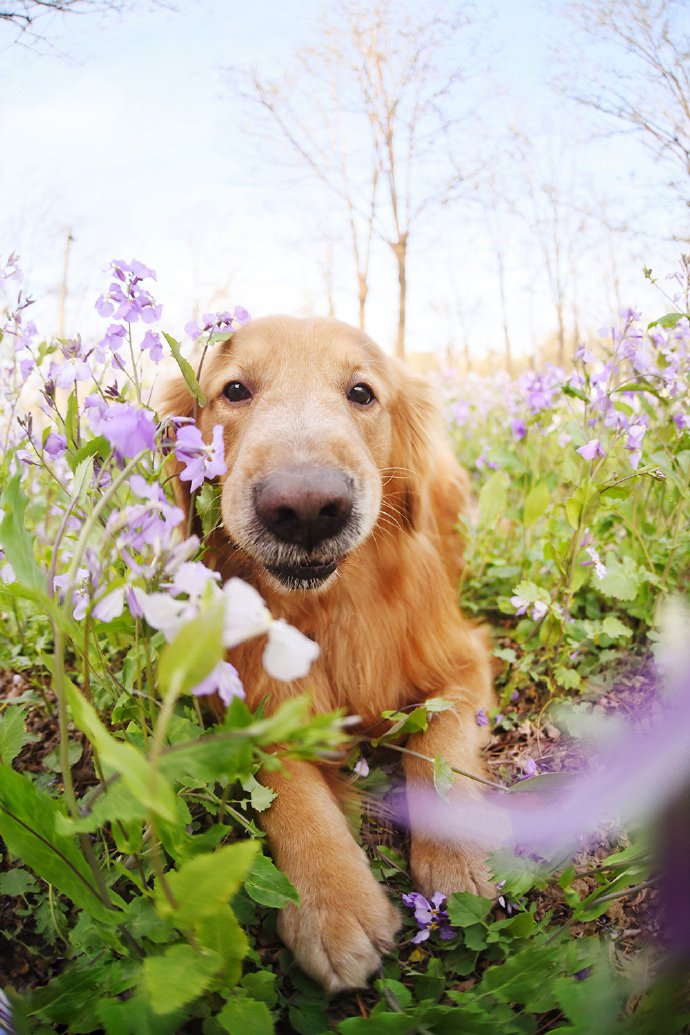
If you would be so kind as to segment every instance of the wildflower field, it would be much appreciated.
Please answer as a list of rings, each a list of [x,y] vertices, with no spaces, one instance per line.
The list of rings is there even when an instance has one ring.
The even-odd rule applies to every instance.
[[[452,783],[467,777],[433,758],[439,829],[500,842],[491,859],[500,894],[496,903],[463,893],[424,899],[410,884],[397,766],[407,732],[424,728],[444,702],[390,716],[389,732],[374,742],[353,734],[346,715],[311,715],[308,671],[319,647],[268,612],[257,592],[236,578],[224,585],[202,563],[204,541],[184,533],[172,489],[173,465],[190,484],[205,536],[221,521],[215,480],[226,471],[220,435],[206,444],[191,421],[158,420],[152,386],[159,363],[177,363],[202,406],[197,373],[166,326],[152,271],[139,262],[113,262],[95,306],[104,323],[100,340],[45,341],[35,326],[15,256],[2,267],[0,518],[0,934],[0,1031],[155,1035],[182,1032],[396,1033],[681,1033],[690,1020],[684,977],[690,952],[689,700],[685,604],[690,580],[690,342],[688,257],[674,278],[659,282],[661,319],[629,311],[580,348],[567,371],[550,367],[510,379],[444,373],[440,387],[449,435],[474,481],[478,508],[462,529],[467,551],[459,600],[493,635],[499,706],[474,720],[491,730],[487,800],[481,814],[457,815],[444,800]],[[274,796],[256,778],[261,767],[280,764],[268,748],[277,743],[300,758],[341,758],[364,795],[354,823],[375,871],[406,918],[399,940],[370,989],[330,999],[298,969],[276,936],[276,911],[298,895],[267,854],[257,818]],[[275,679],[303,679],[304,693],[271,712],[251,714],[225,650],[255,635],[266,637],[264,664]],[[201,356],[250,317],[239,307],[186,326]],[[204,699],[217,692],[227,707],[221,720]]]

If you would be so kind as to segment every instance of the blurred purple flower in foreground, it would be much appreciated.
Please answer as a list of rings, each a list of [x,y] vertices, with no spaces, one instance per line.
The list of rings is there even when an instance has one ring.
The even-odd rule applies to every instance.
[[[441,939],[446,940],[452,939],[457,936],[455,929],[451,927],[447,911],[444,907],[447,897],[440,892],[433,893],[430,903],[421,893],[414,892],[402,895],[403,904],[414,910],[414,916],[419,929],[411,940],[416,945],[429,939],[432,932],[437,931]]]
[[[123,403],[115,403],[106,408],[99,431],[110,443],[120,457],[132,458],[146,450],[153,450],[155,442],[155,424],[152,412]]]
[[[607,455],[601,444],[600,440],[595,438],[590,440],[584,445],[575,451],[587,460],[593,460],[598,457],[603,458]]]

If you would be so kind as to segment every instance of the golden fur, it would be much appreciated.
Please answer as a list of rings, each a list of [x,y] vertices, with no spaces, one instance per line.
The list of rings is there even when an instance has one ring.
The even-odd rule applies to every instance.
[[[316,711],[344,707],[371,725],[384,709],[398,709],[437,695],[453,701],[453,710],[434,716],[427,731],[411,737],[407,747],[426,756],[442,755],[449,763],[482,775],[482,732],[475,723],[476,710],[492,706],[490,663],[483,636],[459,613],[456,594],[462,547],[454,526],[469,502],[467,480],[436,427],[435,411],[428,384],[374,346],[364,333],[337,321],[271,317],[253,321],[207,355],[200,382],[209,402],[196,416],[205,440],[210,441],[214,424],[223,424],[227,463],[222,492],[223,529],[213,535],[207,560],[226,579],[237,574],[257,587],[275,617],[282,617],[320,644],[321,653],[308,678],[291,685],[272,680],[262,667],[263,641],[251,640],[231,652],[252,708],[268,695],[273,705],[292,693],[310,691]],[[364,985],[395,937],[400,920],[347,827],[334,780],[317,764],[291,760],[280,773],[263,773],[261,779],[278,793],[274,804],[261,818],[277,862],[298,889],[302,904],[282,910],[279,930],[303,969],[332,991]],[[252,526],[256,482],[273,472],[295,465],[327,466],[345,471],[355,487],[360,532],[333,574],[315,588],[289,589],[265,568]],[[434,841],[419,810],[411,810],[411,869],[416,886],[425,894],[466,890],[491,893],[483,860],[471,847],[455,848]],[[168,385],[161,413],[192,416],[193,403],[182,379]],[[431,765],[415,756],[403,756],[406,780],[433,787]],[[353,384],[371,386],[377,401],[361,407],[347,397]],[[222,389],[237,380],[252,393],[248,401],[228,401]],[[452,793],[476,796],[477,783],[460,778]]]

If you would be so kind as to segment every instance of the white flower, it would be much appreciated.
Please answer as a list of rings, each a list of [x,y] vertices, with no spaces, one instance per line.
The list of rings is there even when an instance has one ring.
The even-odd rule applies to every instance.
[[[194,602],[177,600],[164,593],[146,593],[138,587],[133,587],[132,592],[145,619],[150,626],[163,632],[166,639],[170,641],[184,624],[195,616],[197,609]]]
[[[122,614],[124,607],[124,594],[125,592],[124,585],[110,592],[100,599],[94,606],[92,610],[93,616],[100,621],[104,622],[108,622]]]
[[[548,604],[540,599],[534,602],[531,613],[532,619],[536,621],[544,617],[548,610]]]
[[[287,682],[302,678],[307,675],[313,661],[319,656],[320,648],[316,643],[280,618],[272,622],[268,631],[268,641],[263,656],[264,669],[274,678]]]
[[[217,582],[221,579],[219,573],[213,571],[200,562],[185,561],[181,563],[175,572],[171,588],[175,594],[186,593],[191,597],[200,597],[209,581]]]
[[[231,578],[222,588],[226,599],[226,611],[223,641],[226,648],[231,648],[255,636],[268,632],[272,618],[261,596],[255,589],[239,578]]]

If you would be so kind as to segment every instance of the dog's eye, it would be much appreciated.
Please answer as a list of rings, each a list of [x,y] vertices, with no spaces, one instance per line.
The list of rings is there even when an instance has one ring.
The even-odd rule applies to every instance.
[[[251,393],[244,384],[238,381],[231,381],[223,389],[224,396],[231,402],[239,402],[251,398]]]
[[[367,384],[359,383],[352,387],[348,393],[347,399],[361,406],[369,406],[376,398],[371,388]]]

